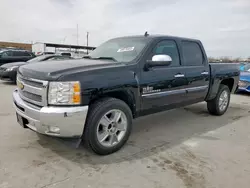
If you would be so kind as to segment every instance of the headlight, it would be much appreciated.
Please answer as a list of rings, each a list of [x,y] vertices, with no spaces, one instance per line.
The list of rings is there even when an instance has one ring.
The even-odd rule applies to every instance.
[[[244,87],[248,84],[247,83],[243,81],[239,81],[238,84],[238,86],[243,87]]]
[[[13,71],[13,70],[18,68],[18,66],[12,66],[14,67],[7,68],[6,71]]]
[[[52,105],[79,105],[81,102],[81,98],[80,91],[81,91],[80,87],[80,83],[77,81],[73,82],[50,82],[49,86],[48,97],[48,103]]]

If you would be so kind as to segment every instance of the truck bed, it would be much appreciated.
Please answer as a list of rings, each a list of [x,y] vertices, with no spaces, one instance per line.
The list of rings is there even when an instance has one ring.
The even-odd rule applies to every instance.
[[[232,84],[234,86],[231,88],[230,89],[233,94],[237,87],[237,84],[233,83],[236,82],[238,83],[239,79],[239,73],[240,75],[239,68],[239,64],[237,63],[214,63],[213,62],[209,63],[209,64],[211,76],[210,74],[210,89],[207,96],[206,100],[210,100],[215,97],[218,90],[220,84],[222,79],[223,80],[228,79],[233,82]]]

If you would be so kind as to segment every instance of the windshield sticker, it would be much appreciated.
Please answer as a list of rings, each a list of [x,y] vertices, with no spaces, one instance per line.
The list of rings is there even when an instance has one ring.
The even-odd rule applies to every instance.
[[[127,48],[122,48],[118,49],[117,53],[118,52],[124,52],[133,51],[134,49],[134,47],[125,47]]]

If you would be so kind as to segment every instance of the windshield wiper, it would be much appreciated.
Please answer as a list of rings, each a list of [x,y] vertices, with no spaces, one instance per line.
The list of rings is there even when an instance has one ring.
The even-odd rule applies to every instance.
[[[108,60],[112,60],[117,62],[117,60],[115,58],[111,57],[99,57],[95,58],[92,59],[103,59],[106,60],[104,59]]]
[[[101,57],[93,57],[89,56],[85,56],[82,58],[92,59],[96,59],[94,60],[98,59],[111,60],[115,61],[116,63],[117,61],[115,58],[111,57],[103,57],[105,56]]]

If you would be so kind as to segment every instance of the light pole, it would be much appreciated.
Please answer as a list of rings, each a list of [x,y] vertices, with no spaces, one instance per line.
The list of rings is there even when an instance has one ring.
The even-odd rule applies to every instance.
[[[88,53],[88,40],[89,32],[87,32],[87,37],[86,35],[87,39],[87,55]]]
[[[79,40],[78,29],[78,23],[77,25],[77,45],[79,45],[79,41],[78,38]]]

